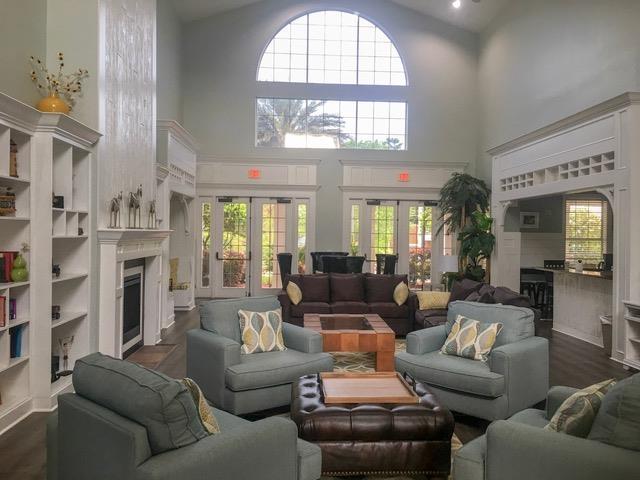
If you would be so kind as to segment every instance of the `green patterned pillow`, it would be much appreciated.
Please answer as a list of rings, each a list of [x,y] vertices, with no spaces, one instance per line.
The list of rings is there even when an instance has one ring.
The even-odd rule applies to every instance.
[[[216,434],[221,432],[217,421],[200,388],[195,381],[189,378],[182,379],[182,383],[186,386],[194,400],[198,413],[201,422],[206,431],[210,434]]]
[[[242,310],[238,311],[242,341],[241,354],[247,354],[286,350],[284,343],[282,329],[282,320],[281,309],[264,312],[257,312]]]
[[[553,416],[549,424],[543,428],[546,430],[565,433],[574,436],[583,438],[587,437],[606,393],[615,383],[615,379],[610,379],[585,388],[576,392],[564,401]]]
[[[487,361],[491,350],[503,326],[501,323],[482,324],[476,320],[470,319],[459,314],[446,340],[441,349],[441,353],[451,355],[483,361]]]

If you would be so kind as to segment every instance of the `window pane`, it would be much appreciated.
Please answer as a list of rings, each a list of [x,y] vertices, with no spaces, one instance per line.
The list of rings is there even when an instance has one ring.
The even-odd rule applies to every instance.
[[[371,271],[375,274],[376,264],[376,254],[395,254],[395,207],[386,205],[372,206],[371,213],[371,244],[370,259]]]
[[[206,288],[210,286],[210,260],[211,232],[212,217],[211,212],[211,202],[203,202],[201,209],[202,232],[201,245],[201,257],[202,261],[201,266],[201,287]]]
[[[236,288],[246,288],[246,281],[247,235],[248,223],[247,225],[248,203],[225,203],[223,211],[223,287]]]
[[[286,204],[272,203],[262,205],[262,216],[261,275],[261,288],[282,288],[279,266],[277,259],[277,254],[285,252],[286,226]]]
[[[409,208],[409,272],[408,276],[409,282],[409,287],[413,289],[422,289],[423,285],[431,281],[431,263],[432,241],[432,207],[415,206]]]
[[[596,264],[602,260],[603,254],[607,252],[607,212],[608,207],[605,201],[597,200],[566,200],[565,205],[565,259],[573,264],[578,260],[582,260],[586,264]]]
[[[351,208],[350,231],[350,251],[351,255],[359,255],[359,246],[360,224],[360,205],[352,205]]]
[[[307,204],[298,204],[297,213],[297,272],[300,274],[306,274],[306,250],[307,228]]]

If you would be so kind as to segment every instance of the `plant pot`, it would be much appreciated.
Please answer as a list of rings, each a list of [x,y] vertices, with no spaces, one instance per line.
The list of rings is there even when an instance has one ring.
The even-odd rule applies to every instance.
[[[48,96],[43,98],[37,103],[36,108],[43,112],[48,112],[68,114],[70,111],[69,105],[62,99],[56,94],[52,94]]]

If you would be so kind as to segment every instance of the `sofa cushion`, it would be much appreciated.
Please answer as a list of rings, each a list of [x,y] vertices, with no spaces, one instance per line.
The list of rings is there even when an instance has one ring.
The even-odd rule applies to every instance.
[[[608,391],[605,395],[588,437],[589,439],[628,449],[640,451],[640,374],[636,374],[619,382]]]
[[[397,368],[399,363],[402,369],[407,371],[418,380],[443,388],[490,398],[496,398],[505,394],[505,385],[504,376],[491,371],[487,363],[459,357],[444,355],[438,351],[420,355],[415,355],[404,353],[397,353]]]
[[[424,291],[415,292],[419,303],[418,309],[423,310],[446,309],[449,302],[450,292]]]
[[[274,310],[280,308],[280,304],[276,296],[256,296],[254,297],[246,297],[235,299],[214,300],[207,302],[201,304],[199,308],[200,312],[201,325],[203,329],[216,333],[240,343],[241,339],[240,328],[238,318],[238,312],[242,309],[256,311],[265,311]]]
[[[453,282],[451,289],[451,294],[449,299],[449,303],[456,301],[464,300],[473,292],[477,291],[481,288],[483,284],[466,278],[461,280]]]
[[[303,288],[302,286],[303,302],[319,302],[330,303],[331,299],[330,292],[330,282],[329,275],[321,274],[313,274],[311,275],[303,275],[302,279]]]
[[[363,302],[365,297],[364,292],[364,276],[360,274],[341,274],[335,273],[330,275],[331,299],[332,302],[340,302],[344,301],[351,302]]]
[[[374,302],[369,304],[369,312],[374,313],[384,318],[408,318],[409,314],[409,308],[407,304],[399,305],[392,301],[393,302]]]
[[[504,305],[508,305],[522,307],[532,307],[529,296],[522,295],[506,287],[496,287],[493,293],[493,297],[494,303],[499,303]]]
[[[365,276],[365,281],[366,299],[367,303],[382,302],[388,303],[390,302],[394,302],[394,291],[397,285],[401,282],[407,282],[407,275],[379,275],[369,274]]]
[[[331,314],[331,308],[329,303],[321,302],[301,302],[300,304],[291,306],[291,317],[302,317],[308,313],[327,314]]]
[[[364,314],[369,313],[369,306],[365,302],[349,301],[340,301],[338,302],[334,302],[330,305],[331,307],[331,313],[342,314]]]
[[[325,353],[313,354],[302,353],[291,349],[281,352],[270,352],[257,355],[242,355],[240,363],[227,368],[225,372],[225,379],[227,387],[235,392],[288,384],[304,375],[316,372],[333,370],[333,360],[331,356]]]
[[[433,310],[417,310],[415,313],[415,318],[416,328],[427,328],[440,325],[446,323],[447,317],[447,309],[435,309]]]
[[[209,435],[200,420],[192,395],[184,384],[179,381],[132,363],[107,356],[97,352],[76,361],[73,376],[73,385],[76,393],[145,427],[147,431],[150,448],[154,455],[170,450],[190,445]]]
[[[446,334],[448,335],[458,315],[461,315],[478,321],[482,324],[501,323],[503,327],[496,340],[494,347],[497,347],[519,341],[534,336],[534,315],[532,309],[512,306],[459,301],[450,304],[447,315],[446,329]]]

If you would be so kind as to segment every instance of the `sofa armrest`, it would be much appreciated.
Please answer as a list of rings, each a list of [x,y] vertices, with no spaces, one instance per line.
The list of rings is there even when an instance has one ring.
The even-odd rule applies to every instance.
[[[508,416],[527,408],[545,399],[549,386],[549,363],[548,340],[540,337],[530,337],[524,340],[497,347],[491,351],[489,362],[491,371],[505,376],[505,385],[508,401]]]
[[[635,478],[638,473],[637,466],[640,459],[640,452],[625,449],[586,439],[544,430],[539,428],[510,421],[497,421],[490,425],[487,431],[486,478],[493,480],[563,480],[570,479],[591,480]]]
[[[312,354],[321,353],[323,350],[323,343],[322,336],[318,333],[314,331],[288,323],[283,323],[283,332],[284,342],[287,347],[302,352]]]
[[[221,335],[201,329],[194,329],[187,332],[187,376],[195,381],[200,387],[207,399],[219,408],[224,408],[225,372],[227,367],[240,363],[240,344]]]
[[[278,293],[277,297],[282,309],[282,316],[283,322],[290,322],[291,314],[291,306],[292,304],[287,292],[283,290]]]
[[[549,391],[547,395],[546,406],[546,417],[550,420],[553,416],[562,403],[574,393],[578,391],[578,389],[570,387],[562,386],[553,386]]]
[[[407,344],[406,351],[411,354],[420,355],[435,351],[441,348],[446,339],[445,325],[435,327],[415,331],[410,333],[406,336]]]
[[[259,478],[263,480],[297,480],[297,429],[294,423],[287,419],[272,417],[232,429],[206,438],[186,447],[166,452],[151,458],[137,468],[135,480],[194,479],[216,478],[223,479],[242,479]]]

